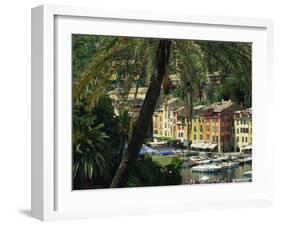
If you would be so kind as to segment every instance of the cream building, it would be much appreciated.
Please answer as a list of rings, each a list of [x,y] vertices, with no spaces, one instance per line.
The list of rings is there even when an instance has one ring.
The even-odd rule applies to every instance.
[[[182,115],[181,111],[183,110],[181,101],[177,98],[172,98],[162,105],[154,112],[153,117],[153,136],[156,137],[161,137],[161,136],[165,137],[169,137],[173,139],[176,139],[183,138],[182,140],[184,139],[186,135],[184,135],[184,123],[182,119]],[[181,121],[178,120],[181,118]]]
[[[235,144],[234,146],[236,151],[245,152],[249,152],[252,148],[252,108],[240,111],[236,111],[234,115],[234,124]]]
[[[138,115],[139,111],[144,100],[148,89],[147,87],[140,87],[137,89],[135,88],[131,88],[128,93],[128,97],[127,100],[133,114]],[[108,94],[111,100],[112,100],[112,104],[114,108],[114,112],[117,116],[119,114],[118,109],[119,106],[122,99],[121,97],[124,96],[125,91],[121,88],[115,88],[115,89],[108,92]]]

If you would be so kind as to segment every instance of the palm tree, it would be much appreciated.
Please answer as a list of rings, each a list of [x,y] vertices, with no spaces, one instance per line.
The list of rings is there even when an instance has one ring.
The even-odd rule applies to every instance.
[[[130,130],[131,126],[132,118],[130,114],[128,109],[124,109],[120,114],[118,118],[119,120],[119,126],[120,132],[119,130],[120,138],[120,143],[119,160],[119,164],[121,160],[127,146],[129,140]]]
[[[160,40],[156,53],[155,68],[154,73],[151,78],[149,87],[145,98],[138,118],[133,127],[132,134],[126,153],[123,157],[118,169],[115,175],[111,184],[111,187],[124,187],[129,179],[131,172],[138,158],[138,155],[143,144],[147,132],[149,128],[149,124],[157,103],[158,98],[160,94],[161,86],[163,79],[166,73],[166,68],[169,62],[170,49],[171,45],[171,40]]]
[[[187,138],[190,145],[191,141],[192,121],[193,115],[193,108],[196,90],[197,92],[197,96],[200,100],[201,96],[201,88],[200,84],[207,69],[203,59],[202,58],[203,54],[202,51],[197,43],[193,41],[188,42],[184,41],[178,41],[177,44],[179,51],[177,51],[178,57],[177,56],[178,61],[177,70],[180,75],[182,92],[183,92],[183,98],[185,105],[186,109],[187,129]]]
[[[149,128],[149,123],[158,101],[163,80],[168,77],[168,70],[174,65],[169,61],[170,53],[179,53],[174,55],[175,59],[179,61],[183,66],[178,68],[180,74],[186,105],[188,112],[188,131],[190,140],[193,104],[196,92],[195,88],[197,84],[201,82],[204,72],[211,70],[215,70],[222,69],[227,72],[237,73],[249,73],[251,61],[251,50],[250,45],[236,44],[223,43],[217,42],[212,43],[200,41],[187,41],[162,39],[158,40],[135,38],[115,38],[109,39],[104,38],[100,43],[92,60],[78,79],[74,83],[74,100],[78,101],[84,98],[88,98],[90,108],[93,108],[99,96],[108,86],[110,76],[120,67],[120,63],[129,58],[134,60],[137,69],[137,64],[145,64],[147,68],[147,80],[149,80],[148,90],[145,97],[139,116],[133,126],[130,139],[127,150],[123,157],[121,162],[111,184],[111,187],[121,187],[125,186],[128,179],[138,157],[139,152],[144,141],[146,133]],[[136,75],[135,73],[127,73],[127,88],[134,84],[134,79],[129,78]],[[201,90],[202,85],[198,84]],[[247,64],[245,72],[245,68],[244,64]]]
[[[73,119],[73,178],[80,180],[83,184],[83,186],[88,186],[93,177],[109,177],[109,171],[108,166],[110,161],[110,157],[107,151],[107,145],[106,147],[108,137],[103,131],[104,124],[100,124],[96,125],[95,118],[90,115],[83,116],[79,117],[74,114]]]

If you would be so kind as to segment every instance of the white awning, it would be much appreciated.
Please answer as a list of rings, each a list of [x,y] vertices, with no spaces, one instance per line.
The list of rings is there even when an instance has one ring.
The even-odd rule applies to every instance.
[[[252,149],[252,145],[247,145],[249,146],[242,147],[241,150],[251,150]]]
[[[202,149],[203,147],[203,143],[194,143],[196,144],[191,144],[191,148],[195,148],[198,149],[196,148]]]
[[[208,149],[215,149],[217,145],[218,144],[209,144]]]
[[[191,148],[200,149],[216,149],[214,148],[218,145],[216,144],[214,144],[205,142],[203,142],[199,143],[191,144]]]

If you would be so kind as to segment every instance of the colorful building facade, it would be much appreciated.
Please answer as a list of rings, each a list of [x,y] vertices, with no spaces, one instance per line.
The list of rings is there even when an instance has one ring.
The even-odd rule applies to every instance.
[[[247,110],[241,111],[241,107],[235,102],[223,100],[207,106],[202,105],[194,107],[194,115],[192,120],[191,141],[192,142],[191,147],[198,149],[202,148],[203,151],[226,152],[240,151],[244,148],[247,148],[252,142],[252,131],[251,110]],[[179,140],[182,142],[189,141],[187,129],[187,114],[186,109],[182,103],[177,98],[173,98],[166,103],[156,109],[153,115],[153,137],[168,137]]]
[[[216,144],[211,146],[219,152],[229,152],[234,151],[233,132],[233,120],[234,112],[240,109],[240,106],[234,102],[228,101],[221,101],[204,107],[201,111],[197,116],[193,118],[193,125],[192,144],[202,143],[202,147],[204,147],[203,143],[212,144]]]
[[[157,108],[153,115],[153,136],[156,137],[169,137],[173,139],[178,139],[182,141],[187,139],[186,134],[186,118],[185,109],[182,105],[182,102],[177,98],[172,98],[162,105]]]
[[[236,111],[234,114],[234,124],[235,140],[234,142],[235,146],[235,150],[241,152],[245,151],[249,151],[251,150],[252,142],[252,108],[241,111]]]

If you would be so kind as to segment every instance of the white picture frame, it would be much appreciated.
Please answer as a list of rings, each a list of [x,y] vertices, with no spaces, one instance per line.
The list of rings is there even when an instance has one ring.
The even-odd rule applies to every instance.
[[[247,18],[175,14],[165,12],[156,14],[152,12],[139,12],[95,9],[79,7],[48,5],[44,5],[32,9],[32,174],[32,196],[31,209],[32,216],[42,220],[49,220],[137,214],[152,213],[171,211],[167,206],[173,206],[172,211],[180,211],[217,208],[249,207],[271,205],[273,201],[273,177],[269,177],[266,172],[272,172],[273,166],[273,151],[266,148],[270,138],[266,134],[266,120],[270,103],[265,97],[270,95],[273,81],[272,67],[273,55],[273,24],[271,20]],[[87,191],[71,191],[71,161],[69,161],[71,153],[71,143],[61,135],[60,128],[65,128],[65,134],[71,135],[71,127],[69,119],[71,103],[71,55],[68,35],[72,33],[76,33],[152,37],[158,37],[234,41],[253,41],[253,116],[254,132],[253,148],[257,153],[253,154],[253,166],[254,178],[251,184],[240,184],[177,186],[145,188],[119,189],[107,189]],[[168,197],[163,200],[162,196]],[[67,77],[59,76],[63,74]]]

